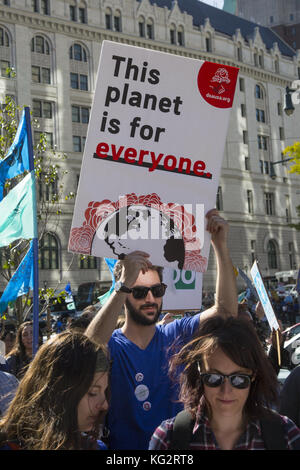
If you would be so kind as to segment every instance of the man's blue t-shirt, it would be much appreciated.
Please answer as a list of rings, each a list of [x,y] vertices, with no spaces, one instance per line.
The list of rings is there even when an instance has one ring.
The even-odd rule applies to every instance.
[[[145,350],[141,349],[124,336],[120,329],[115,330],[108,344],[112,360],[111,381],[111,397],[108,415],[108,425],[110,432],[110,439],[109,448],[115,450],[127,449],[142,450],[148,449],[150,439],[157,426],[165,419],[175,416],[182,408],[182,404],[178,403],[178,385],[173,383],[168,375],[168,361],[175,351],[173,345],[177,349],[187,343],[192,337],[199,325],[199,314],[192,317],[186,317],[165,325],[157,325],[155,334]]]

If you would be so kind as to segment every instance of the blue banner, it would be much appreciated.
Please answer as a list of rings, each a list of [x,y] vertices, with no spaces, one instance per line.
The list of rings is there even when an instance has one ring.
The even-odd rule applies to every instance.
[[[27,131],[26,114],[24,110],[13,142],[8,152],[6,157],[0,161],[0,202],[3,198],[3,191],[6,180],[14,177],[21,174],[25,171],[30,169],[29,155],[28,148],[28,136]]]
[[[24,257],[19,266],[10,280],[7,286],[0,299],[0,314],[3,314],[7,308],[9,302],[15,301],[17,297],[21,296],[28,293],[29,289],[33,289],[33,242],[31,241],[29,249],[27,253]]]

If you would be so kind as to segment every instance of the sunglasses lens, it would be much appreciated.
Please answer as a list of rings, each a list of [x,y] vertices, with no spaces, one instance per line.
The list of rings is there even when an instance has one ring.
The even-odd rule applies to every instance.
[[[232,386],[239,389],[243,389],[248,387],[250,383],[250,377],[245,375],[234,375],[230,376],[230,382]]]
[[[148,289],[146,286],[145,288],[141,287],[136,287],[132,289],[132,294],[135,299],[142,299],[146,297],[148,293]]]
[[[203,377],[204,384],[210,387],[217,387],[221,385],[223,381],[223,376],[219,374],[204,374]]]
[[[166,288],[164,284],[159,284],[161,285],[153,286],[151,289],[152,293],[154,297],[162,297],[165,293]]]

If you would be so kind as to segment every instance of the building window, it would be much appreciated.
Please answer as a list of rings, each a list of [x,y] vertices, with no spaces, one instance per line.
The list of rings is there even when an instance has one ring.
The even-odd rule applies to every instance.
[[[241,115],[242,117],[246,117],[246,105],[242,103],[241,106]]]
[[[220,186],[219,185],[216,197],[216,209],[220,211],[223,211],[223,204],[222,187]]]
[[[147,22],[146,26],[147,36],[148,39],[154,39],[154,24],[152,19],[148,19]]]
[[[70,15],[70,19],[71,21],[75,21],[77,20],[76,15],[76,6],[72,5],[70,5],[69,8]]]
[[[268,137],[263,135],[259,135],[257,136],[258,146],[259,150],[263,150],[266,151],[268,150]]]
[[[88,107],[85,107],[77,105],[72,105],[72,122],[74,122],[86,124],[89,122],[89,113],[90,111]]]
[[[105,13],[105,25],[106,29],[111,30],[112,30],[112,12],[110,8],[106,8]]]
[[[34,99],[33,102],[33,117],[49,119],[52,119],[53,109],[53,103],[49,101],[38,100]]]
[[[78,19],[80,23],[87,23],[87,17],[86,8],[80,7],[78,9]]]
[[[245,83],[244,78],[240,78],[239,81],[239,88],[241,92],[244,92],[245,90]]]
[[[50,13],[50,4],[49,0],[32,0],[32,8],[33,12],[41,13],[42,14],[49,15]]]
[[[264,99],[264,95],[262,87],[260,85],[256,85],[255,88],[255,98],[258,99]]]
[[[34,144],[36,147],[39,143],[41,138],[42,133],[44,135],[47,143],[48,148],[53,149],[54,147],[53,137],[53,133],[49,132],[34,131]]]
[[[9,47],[10,45],[8,33],[2,28],[0,28],[0,46]]]
[[[248,212],[249,214],[253,214],[254,210],[253,209],[253,194],[252,190],[247,190],[247,202]]]
[[[9,78],[10,76],[10,62],[6,60],[0,60],[0,76],[5,78]]]
[[[277,113],[278,115],[282,115],[282,106],[281,102],[278,102],[277,105]]]
[[[274,193],[269,192],[265,192],[264,194],[265,200],[265,211],[267,215],[275,215],[275,204]]]
[[[208,52],[212,52],[212,41],[210,33],[208,33],[205,39],[205,44],[207,53]]]
[[[243,142],[244,144],[248,144],[248,132],[245,130],[243,130]]]
[[[177,42],[179,46],[184,46],[184,31],[182,26],[181,25],[178,29],[177,34]]]
[[[251,258],[252,264],[255,262],[256,258],[256,242],[255,240],[251,240],[250,244],[251,248]]]
[[[32,66],[32,81],[36,83],[50,84],[51,82],[50,68],[36,66]]]
[[[172,24],[170,27],[170,40],[171,44],[175,45],[176,43],[176,30],[174,25]]]
[[[239,43],[237,47],[237,58],[239,62],[242,62],[243,61],[242,48],[241,44]]]
[[[279,127],[279,134],[280,140],[284,140],[285,138],[284,132],[284,128],[283,127]]]
[[[97,269],[97,258],[92,256],[81,256],[79,262],[79,268],[82,269]]]
[[[247,156],[245,156],[245,161],[244,159],[245,163],[245,169],[246,171],[250,171],[250,158]]]
[[[138,21],[138,25],[139,35],[141,37],[145,37],[145,19],[142,17],[140,17]]]
[[[265,111],[262,109],[260,109],[256,108],[256,120],[259,122],[265,123],[266,122],[265,115]]]
[[[74,45],[70,47],[69,54],[70,59],[80,61],[87,62],[87,54],[84,48],[79,44],[74,44]]]
[[[276,243],[272,240],[271,240],[268,242],[267,249],[268,267],[271,269],[276,269],[278,268],[277,255],[277,250]]]
[[[52,234],[48,233],[43,236],[39,252],[40,252],[40,265],[41,269],[59,269],[59,246],[57,238]]]
[[[77,89],[84,91],[88,91],[88,76],[86,75],[75,73],[70,72],[70,84],[71,88],[76,89]]]
[[[51,178],[50,178],[43,174],[41,180],[39,180],[39,200],[42,201],[56,201],[58,193],[58,182],[57,180],[51,181]]]
[[[86,137],[81,136],[73,135],[73,152],[83,152],[85,144],[86,138]]]
[[[291,243],[288,243],[289,255],[289,259],[290,269],[292,270],[296,268],[295,255],[295,250],[293,242],[289,242]]]
[[[122,28],[121,19],[121,12],[117,10],[114,15],[114,30],[120,32],[121,32]]]
[[[289,195],[286,195],[286,211],[285,209],[286,215],[286,222],[289,223],[291,222],[291,212],[290,199]]]
[[[277,56],[274,61],[274,65],[275,73],[279,73],[280,69],[279,71],[279,60]]]
[[[34,36],[36,37],[32,38],[31,45],[31,51],[36,53],[49,55],[50,53],[50,49],[48,41],[43,37],[41,36]]]

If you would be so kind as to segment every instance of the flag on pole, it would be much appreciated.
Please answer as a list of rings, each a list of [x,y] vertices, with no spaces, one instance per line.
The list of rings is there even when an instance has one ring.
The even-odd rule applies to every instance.
[[[28,138],[26,116],[25,110],[24,110],[13,142],[5,158],[0,161],[0,202],[3,198],[3,193],[5,181],[23,173],[25,171],[30,169],[28,146]]]
[[[29,239],[37,237],[36,211],[35,210],[36,205],[34,172],[32,171],[25,176],[4,198],[0,203],[0,247],[6,246],[20,238]]]
[[[98,297],[98,299],[100,302],[102,306],[106,303],[113,291],[114,290],[115,282],[114,273],[113,275],[115,265],[118,260],[109,258],[104,258],[107,265],[110,271],[112,279],[112,284],[110,289],[104,294]]]
[[[30,289],[33,289],[33,282],[34,284],[33,275],[33,242],[31,241],[29,249],[27,253],[24,257],[5,289],[0,299],[0,314],[3,314],[7,308],[9,302],[16,300],[17,297],[27,294]]]

